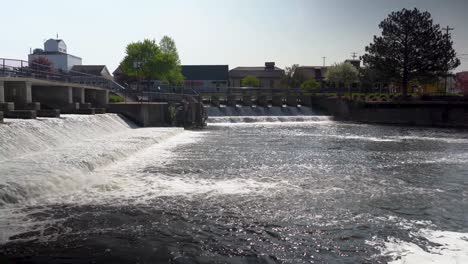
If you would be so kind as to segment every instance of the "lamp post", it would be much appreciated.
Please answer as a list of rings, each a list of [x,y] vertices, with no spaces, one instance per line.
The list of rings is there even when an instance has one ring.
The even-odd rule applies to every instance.
[[[138,59],[133,62],[133,67],[136,71],[137,83],[137,93],[140,92],[140,80],[139,71],[141,68],[142,62]],[[140,102],[141,104],[141,99],[139,100]]]

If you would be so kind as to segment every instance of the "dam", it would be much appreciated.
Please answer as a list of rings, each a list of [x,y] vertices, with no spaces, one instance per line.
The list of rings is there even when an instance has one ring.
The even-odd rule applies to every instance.
[[[263,110],[277,115],[254,116],[256,109],[230,108],[207,110],[219,113],[208,118],[208,126],[201,132],[172,127],[162,128],[140,127],[120,114],[84,115],[64,115],[60,118],[39,118],[35,120],[6,119],[0,129],[0,262],[29,263],[91,262],[106,263],[287,263],[388,262],[400,260],[413,263],[435,258],[447,263],[467,256],[466,186],[468,138],[465,130],[406,127],[394,127],[334,121],[312,109],[294,107],[290,110],[271,108]],[[299,110],[303,115],[287,115]]]

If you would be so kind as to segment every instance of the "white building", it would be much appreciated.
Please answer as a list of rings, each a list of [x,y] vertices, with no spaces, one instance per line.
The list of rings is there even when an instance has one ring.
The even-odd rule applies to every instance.
[[[35,49],[33,53],[28,56],[29,63],[31,64],[34,59],[40,57],[44,57],[53,63],[52,67],[57,68],[65,72],[70,71],[73,66],[78,65],[82,65],[82,58],[67,53],[67,47],[64,41],[60,39],[48,39],[44,44],[44,49]]]

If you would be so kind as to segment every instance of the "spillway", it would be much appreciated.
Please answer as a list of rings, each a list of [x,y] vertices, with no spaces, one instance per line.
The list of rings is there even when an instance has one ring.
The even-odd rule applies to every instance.
[[[131,122],[116,114],[90,116],[66,115],[59,119],[16,120],[8,119],[0,127],[0,206],[5,206],[11,204],[39,204],[45,200],[75,191],[104,180],[94,177],[89,173],[96,169],[125,158],[141,150],[183,131],[176,128],[157,128],[139,129]]]

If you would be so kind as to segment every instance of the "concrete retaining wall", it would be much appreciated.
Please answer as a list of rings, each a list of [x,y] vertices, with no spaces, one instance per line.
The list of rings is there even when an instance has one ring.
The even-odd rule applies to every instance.
[[[145,127],[163,126],[167,126],[167,119],[168,103],[142,103],[144,104],[136,103],[112,103],[108,104],[107,111],[111,113],[118,113],[123,115],[139,125]]]
[[[468,128],[468,103],[458,102],[377,102],[356,102],[340,99],[313,98],[313,104],[323,109],[338,120],[344,120],[368,123],[400,125],[423,126],[452,127]]]

